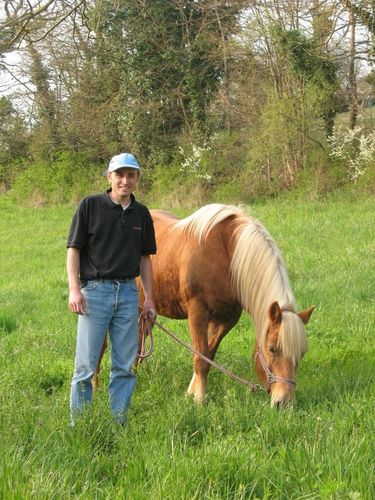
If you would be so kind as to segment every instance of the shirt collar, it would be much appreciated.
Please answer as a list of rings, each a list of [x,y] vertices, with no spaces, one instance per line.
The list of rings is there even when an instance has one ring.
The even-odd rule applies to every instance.
[[[110,197],[109,194],[112,190],[111,188],[108,188],[104,194],[104,199],[105,203],[108,208],[113,208],[120,207],[122,208],[120,204],[115,203]],[[127,208],[127,210],[129,210],[133,209],[136,202],[134,194],[130,194],[130,204]]]

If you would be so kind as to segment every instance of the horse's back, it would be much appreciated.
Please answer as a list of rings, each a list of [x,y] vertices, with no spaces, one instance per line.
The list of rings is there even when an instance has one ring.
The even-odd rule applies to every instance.
[[[188,313],[188,304],[190,300],[200,298],[210,310],[225,309],[225,303],[233,305],[234,299],[230,284],[230,263],[227,245],[223,242],[229,239],[229,229],[231,225],[223,223],[212,229],[209,235],[202,240],[198,235],[192,235],[177,223],[181,220],[169,213],[161,210],[152,210],[151,212],[154,223],[157,245],[157,255],[153,256],[154,284],[154,298],[156,307],[159,314],[176,318],[186,317]]]
[[[159,209],[152,209],[150,212],[154,221],[165,221],[167,222],[169,220],[174,221],[178,220],[178,217],[171,213],[167,211]]]

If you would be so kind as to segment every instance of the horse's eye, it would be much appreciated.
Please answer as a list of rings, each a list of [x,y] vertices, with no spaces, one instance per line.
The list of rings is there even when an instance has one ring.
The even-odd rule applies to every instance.
[[[273,355],[274,353],[275,355],[277,351],[277,347],[274,345],[270,345],[269,348],[269,352]]]

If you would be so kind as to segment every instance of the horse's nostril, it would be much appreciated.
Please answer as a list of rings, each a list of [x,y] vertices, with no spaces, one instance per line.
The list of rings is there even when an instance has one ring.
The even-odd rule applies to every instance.
[[[271,406],[276,409],[279,409],[281,405],[281,401],[275,397],[274,396],[272,397],[271,395]]]
[[[289,399],[282,399],[284,398],[279,399],[273,398],[271,401],[271,403],[272,407],[278,410],[282,410],[291,408],[295,405],[293,405],[293,400]]]

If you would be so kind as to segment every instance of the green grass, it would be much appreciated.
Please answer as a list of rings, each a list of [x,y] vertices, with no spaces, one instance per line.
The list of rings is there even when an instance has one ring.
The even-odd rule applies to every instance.
[[[155,330],[155,350],[151,359],[139,366],[138,381],[126,429],[119,428],[111,422],[107,400],[108,356],[104,360],[101,380],[102,386],[91,408],[74,430],[68,427],[68,402],[75,347],[75,317],[68,312],[65,266],[65,240],[73,208],[23,209],[0,199],[0,499],[30,498],[231,499],[259,498],[294,499],[371,499],[375,497],[375,342],[375,239],[374,226],[375,200],[364,197],[358,200],[347,194],[327,197],[319,200],[301,200],[288,197],[253,207],[253,211],[271,232],[284,254],[294,291],[301,308],[317,305],[308,327],[309,349],[298,371],[297,403],[293,409],[277,411],[271,409],[265,392],[253,393],[217,372],[210,372],[208,404],[198,407],[183,397],[191,376],[191,356],[162,332]],[[254,380],[251,358],[254,335],[249,318],[244,314],[240,322],[221,344],[217,359],[241,376]],[[173,331],[188,339],[186,323],[162,320]]]

